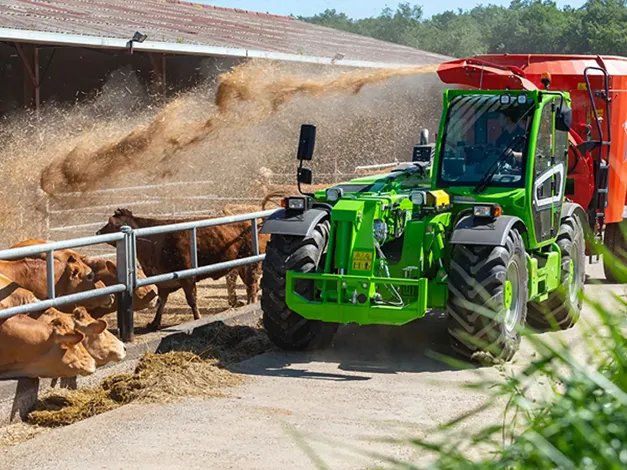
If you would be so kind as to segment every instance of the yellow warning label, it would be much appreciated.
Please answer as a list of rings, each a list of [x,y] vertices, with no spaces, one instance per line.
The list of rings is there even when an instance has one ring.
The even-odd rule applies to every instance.
[[[370,270],[371,268],[373,256],[372,252],[355,251],[353,254],[352,269],[355,270],[364,270],[362,271]]]
[[[583,91],[587,90],[587,86],[585,82],[581,83],[578,83],[577,86],[577,90],[582,91]]]

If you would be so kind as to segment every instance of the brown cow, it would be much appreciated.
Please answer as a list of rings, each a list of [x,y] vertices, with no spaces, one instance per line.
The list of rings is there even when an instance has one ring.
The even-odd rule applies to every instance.
[[[117,267],[115,262],[99,258],[84,256],[83,259],[86,264],[91,267],[95,274],[97,280],[102,281],[105,285],[110,286],[117,284]],[[157,297],[157,288],[153,285],[136,288],[133,293],[133,311],[140,311],[152,307]],[[117,311],[117,297],[115,297],[113,305],[109,307],[100,307],[89,309],[90,314],[95,318],[100,318],[109,313]],[[137,275],[138,279],[147,277],[139,265],[137,267]]]
[[[50,308],[45,311],[41,311],[29,313],[29,317],[51,324],[52,320],[59,319],[67,328],[79,331],[85,335],[83,344],[89,353],[96,361],[98,368],[110,362],[120,362],[126,355],[126,348],[123,343],[107,330],[107,322],[103,320],[96,320],[82,307],[78,307],[70,314],[64,313],[54,308]],[[0,309],[35,303],[38,299],[30,291],[25,289],[5,276],[0,275]]]
[[[34,303],[38,301],[34,294],[28,290],[23,288],[17,283],[6,277],[7,276],[0,275],[0,309],[4,309]]]
[[[83,262],[93,270],[97,282],[100,281],[107,286],[111,286],[117,284],[117,267],[115,262],[105,259],[81,255],[74,250],[64,250],[55,251],[55,260],[62,261],[72,255],[80,257]],[[135,289],[133,295],[133,307],[134,311],[140,311],[152,306],[153,302],[157,296],[157,290],[155,286],[143,286]],[[88,308],[89,313],[95,318],[100,318],[117,310],[117,297],[114,296],[114,300],[110,306],[98,306]],[[11,246],[14,248],[50,243],[49,241],[38,239],[28,239]],[[29,258],[34,258],[47,259],[46,252],[29,256]],[[139,265],[137,271],[138,278],[145,278],[145,274]]]
[[[49,309],[41,315],[29,315],[48,324],[59,321],[66,327],[80,332],[85,336],[83,344],[88,352],[95,360],[98,367],[108,364],[110,362],[118,362],[124,359],[126,355],[126,349],[123,342],[117,339],[112,333],[107,330],[108,326],[107,322],[101,319],[97,320],[90,315],[85,308],[79,307],[70,315],[54,309]]]
[[[226,284],[228,300],[229,305],[234,308],[238,306],[237,294],[236,289],[238,275],[246,287],[248,304],[257,302],[259,283],[261,276],[261,264],[255,264],[253,265],[247,265],[234,269],[226,275]],[[276,195],[272,194],[271,196],[264,199],[260,207],[255,205],[233,204],[226,205],[223,209],[224,216],[256,212],[266,210],[266,204]],[[259,244],[259,253],[265,253],[266,245],[270,237],[260,234],[258,238]],[[258,219],[258,223],[262,224],[262,219]]]
[[[96,360],[96,365],[101,366],[111,362],[117,362],[123,360],[126,354],[126,349],[123,343],[107,330],[108,324],[103,320],[96,320],[88,314],[85,308],[77,307],[71,315],[53,308],[28,314],[32,318],[43,321],[51,325],[53,320],[59,320],[69,329],[75,329],[85,335],[83,344],[92,357]],[[17,283],[0,274],[0,308],[3,309],[37,302],[38,300],[31,292],[21,287]]]
[[[145,238],[137,237],[137,253],[139,261],[148,276],[152,276],[191,268],[190,244],[191,240],[189,232],[173,232]],[[241,222],[222,226],[198,228],[197,233],[198,261],[200,266],[233,260],[239,258],[250,256],[253,252],[251,226],[250,222]],[[207,278],[218,279],[226,275],[230,270],[201,276],[171,281],[158,285],[159,304],[154,320],[148,325],[152,330],[159,327],[166,301],[170,293],[182,288],[195,319],[201,318],[197,306],[196,281]],[[134,229],[186,222],[199,219],[184,220],[176,219],[153,219],[134,216],[128,209],[118,209],[103,228],[96,233],[101,234],[118,232],[122,226],[127,225]],[[247,285],[254,284],[254,275],[243,280]],[[256,293],[253,286],[250,293],[256,300]]]
[[[54,271],[55,287],[55,295],[60,296],[106,287],[103,283],[95,281],[95,273],[79,258],[71,254],[64,260],[55,257]],[[0,261],[0,273],[34,294],[37,299],[47,299],[46,266],[46,261],[42,259],[28,258],[15,261]],[[81,302],[86,306],[90,307],[105,306],[110,306],[115,299],[111,294]],[[70,312],[79,305],[73,304],[59,307],[60,310]]]
[[[0,320],[0,378],[4,379],[21,377],[62,378],[74,377],[78,375],[90,375],[96,371],[96,362],[81,343],[85,337],[82,333],[68,327],[58,320],[54,320],[49,324],[38,321],[25,315],[17,315],[5,320]]]

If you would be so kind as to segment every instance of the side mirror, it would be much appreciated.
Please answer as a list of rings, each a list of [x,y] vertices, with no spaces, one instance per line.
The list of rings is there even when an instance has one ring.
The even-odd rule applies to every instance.
[[[569,132],[571,128],[572,124],[572,109],[568,107],[564,106],[557,110],[558,112],[556,118],[556,122],[555,126],[557,130],[565,132]]]
[[[298,150],[297,158],[301,161],[308,161],[312,159],[314,150],[316,133],[316,126],[308,124],[302,124],[301,129]]]
[[[306,184],[308,185],[312,184],[313,179],[312,176],[312,170],[309,168],[299,168],[297,176],[297,179],[298,183],[302,184]]]

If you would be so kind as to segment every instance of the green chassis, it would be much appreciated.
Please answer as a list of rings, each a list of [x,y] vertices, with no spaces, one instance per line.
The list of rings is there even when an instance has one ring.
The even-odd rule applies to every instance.
[[[528,301],[542,302],[560,285],[561,257],[555,234],[550,240],[536,241],[531,203],[528,196],[533,190],[533,164],[526,164],[524,188],[508,188],[489,186],[484,193],[474,194],[474,187],[446,187],[451,203],[444,209],[414,207],[409,198],[412,191],[438,189],[439,154],[442,141],[437,141],[432,177],[420,180],[411,172],[392,173],[354,180],[347,184],[372,184],[368,191],[345,196],[335,203],[331,212],[331,230],[324,264],[314,273],[286,272],[286,303],[289,308],[306,319],[337,323],[402,325],[424,316],[429,309],[446,309],[447,299],[449,240],[455,215],[476,203],[499,203],[505,214],[520,217],[526,228],[522,234],[526,249],[529,295]],[[382,261],[377,255],[373,233],[374,219],[384,220],[390,228],[394,226],[394,210],[405,210],[403,245],[400,258],[387,265],[390,277],[382,276]],[[525,93],[535,106],[526,157],[532,163],[539,130],[542,108],[561,99],[569,100],[568,94],[508,91],[514,98]],[[498,94],[502,91],[445,91],[443,116],[439,136],[444,135],[448,105],[453,97],[465,94]],[[298,280],[314,282],[315,295],[309,299],[297,294],[297,284]],[[391,305],[394,298],[388,290],[391,285],[403,299],[403,306]],[[505,284],[505,306],[511,299],[511,286]],[[326,203],[325,192],[316,193],[316,200]],[[553,142],[555,142],[555,120],[553,120]],[[391,235],[383,244],[395,241]],[[378,295],[377,302],[372,301]]]

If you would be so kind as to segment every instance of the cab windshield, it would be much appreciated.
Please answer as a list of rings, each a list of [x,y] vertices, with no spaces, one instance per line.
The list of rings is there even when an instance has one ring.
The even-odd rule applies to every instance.
[[[474,186],[486,183],[493,186],[510,187],[524,187],[524,176],[528,129],[531,124],[534,105],[527,97],[507,96],[506,100],[500,95],[464,95],[455,97],[450,101],[444,130],[439,171],[439,184],[443,186]]]

